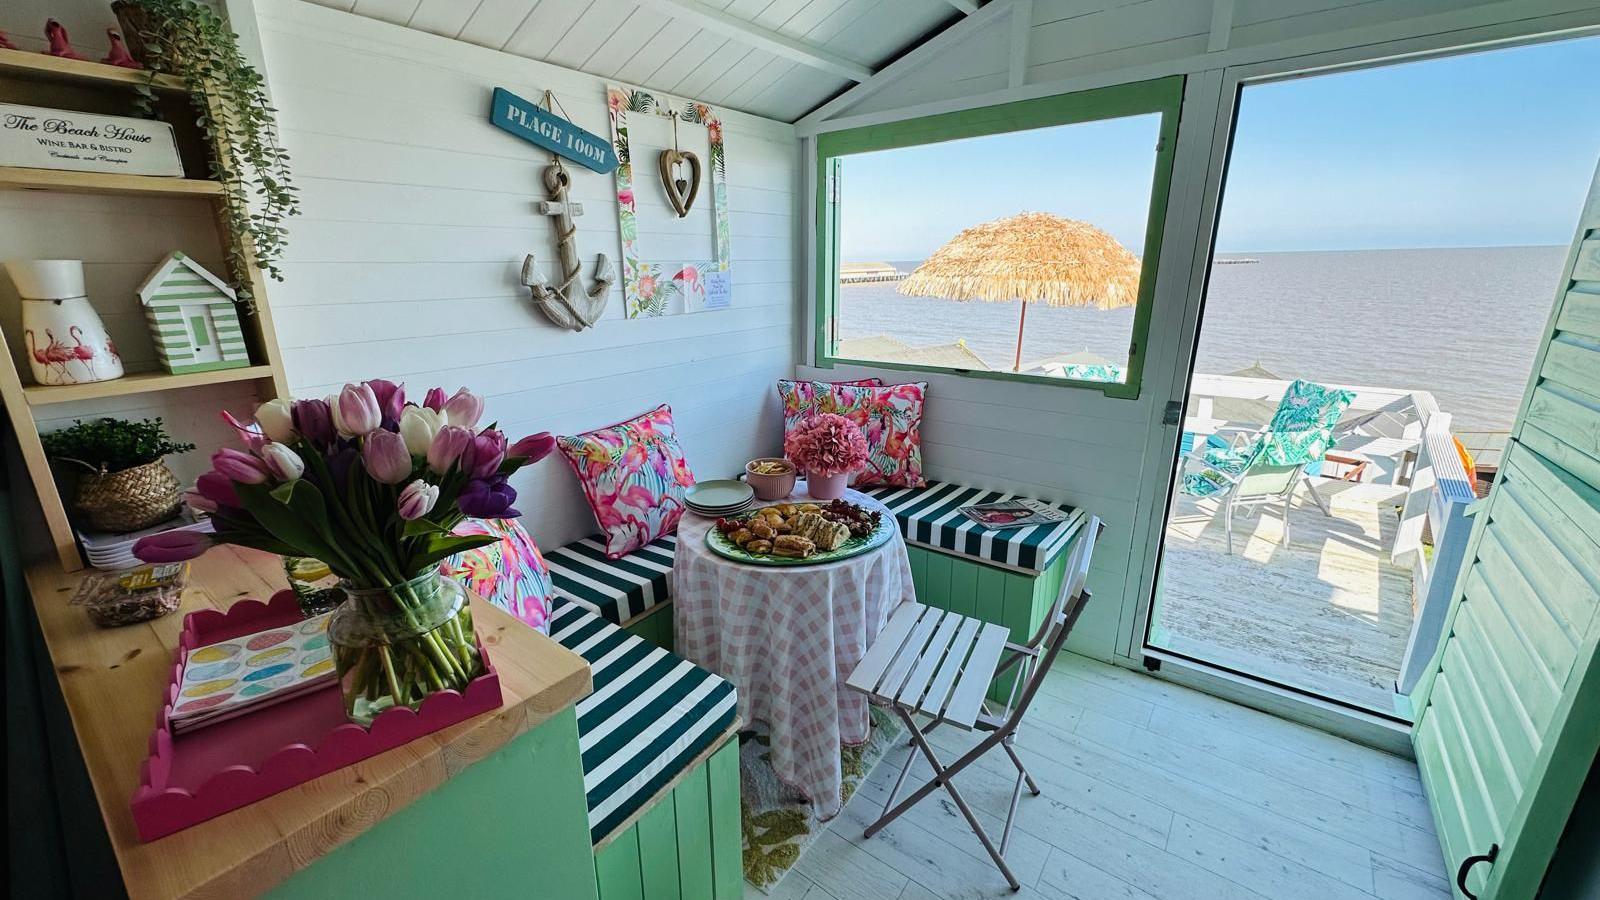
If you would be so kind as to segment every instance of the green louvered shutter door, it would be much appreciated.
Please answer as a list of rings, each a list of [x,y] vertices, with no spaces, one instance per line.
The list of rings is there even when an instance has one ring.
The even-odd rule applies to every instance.
[[[1477,514],[1442,644],[1412,700],[1418,712],[1412,740],[1451,878],[1481,899],[1524,900],[1535,896],[1600,743],[1600,665],[1596,661],[1600,599],[1600,175],[1596,173],[1548,327],[1496,486]]]

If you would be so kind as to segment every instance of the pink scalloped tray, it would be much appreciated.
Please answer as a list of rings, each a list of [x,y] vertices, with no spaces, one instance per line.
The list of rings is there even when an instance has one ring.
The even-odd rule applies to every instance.
[[[303,619],[292,592],[278,591],[268,604],[250,598],[234,604],[226,613],[206,609],[187,615],[164,705],[149,743],[150,756],[141,764],[141,782],[132,799],[132,813],[141,841],[157,839],[347,766],[502,705],[499,675],[484,652],[485,673],[471,682],[465,692],[445,691],[427,698],[417,712],[398,707],[381,713],[368,729],[347,721],[337,682],[265,708],[175,737],[167,721],[177,694],[184,656],[194,648]]]

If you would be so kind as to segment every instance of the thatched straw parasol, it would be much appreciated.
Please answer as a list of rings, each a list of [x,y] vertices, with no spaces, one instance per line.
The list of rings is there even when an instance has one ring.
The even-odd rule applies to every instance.
[[[1051,306],[1111,309],[1135,305],[1141,266],[1138,258],[1105,232],[1088,223],[1044,213],[1025,213],[968,228],[942,246],[897,287],[901,295],[998,302],[1023,301],[1014,370],[1019,372],[1027,304],[1039,301]]]

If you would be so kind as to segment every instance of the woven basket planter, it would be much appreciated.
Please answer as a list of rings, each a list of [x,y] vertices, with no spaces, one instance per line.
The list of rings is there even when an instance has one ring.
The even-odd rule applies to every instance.
[[[161,459],[153,462],[116,472],[87,474],[80,479],[76,496],[76,506],[96,529],[116,533],[136,531],[158,523],[177,515],[181,504],[181,491],[179,481]]]

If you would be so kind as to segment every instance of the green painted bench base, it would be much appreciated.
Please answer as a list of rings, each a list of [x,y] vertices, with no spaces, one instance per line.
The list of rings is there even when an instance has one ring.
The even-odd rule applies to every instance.
[[[608,841],[594,855],[600,900],[737,900],[743,896],[742,850],[738,739],[730,739],[645,812],[637,821]]]
[[[673,604],[668,602],[660,605],[636,618],[624,627],[624,630],[670,652],[674,649],[675,638],[674,633]]]
[[[960,556],[910,543],[907,547],[917,599],[924,604],[1008,627],[1013,642],[1021,644],[1031,639],[1044,620],[1060,589],[1069,553],[1061,553],[1046,570],[1034,573],[998,567],[969,557]],[[988,695],[1001,703],[1009,697],[1015,675],[1010,670],[994,682]]]

